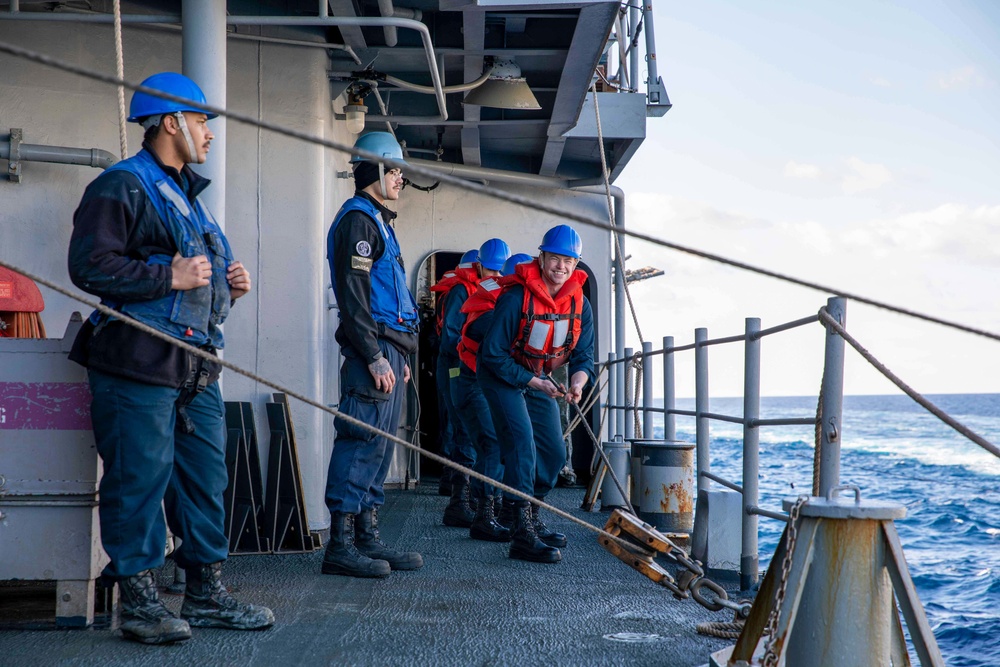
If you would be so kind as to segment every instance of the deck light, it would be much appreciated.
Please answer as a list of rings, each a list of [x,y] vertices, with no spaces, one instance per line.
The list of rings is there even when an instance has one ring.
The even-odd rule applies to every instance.
[[[467,94],[463,103],[466,104],[506,109],[539,110],[540,106],[522,74],[521,70],[513,58],[496,58],[491,66],[488,62],[487,67],[492,67],[492,72],[487,80]]]
[[[346,125],[348,132],[354,135],[358,135],[364,130],[367,108],[363,103],[363,97],[350,91],[348,97],[348,104],[344,106],[344,111],[346,118]]]

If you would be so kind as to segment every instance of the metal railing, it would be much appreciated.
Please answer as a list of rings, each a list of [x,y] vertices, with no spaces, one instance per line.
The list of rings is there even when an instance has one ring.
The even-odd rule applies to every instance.
[[[662,115],[671,105],[661,78],[658,73],[652,0],[643,0],[641,5],[635,0],[622,3],[620,12],[613,26],[609,41],[610,46],[606,60],[607,76],[600,75],[606,85],[622,92],[640,92],[640,37],[644,37],[643,45],[645,49],[644,59],[646,71],[645,79],[647,104],[654,109],[653,115]]]
[[[653,351],[651,342],[645,342],[639,356],[626,347],[623,359],[609,353],[608,361],[609,379],[607,396],[615,401],[605,406],[615,417],[609,429],[629,440],[635,438],[635,414],[642,414],[642,437],[652,439],[655,414],[663,414],[663,437],[665,441],[676,440],[675,416],[693,417],[696,421],[696,481],[699,504],[705,499],[713,481],[742,495],[743,506],[740,567],[740,587],[745,591],[759,581],[758,516],[787,521],[786,514],[759,507],[759,428],[764,427],[816,424],[816,418],[760,419],[760,347],[762,338],[821,321],[818,314],[762,330],[759,318],[747,318],[745,334],[709,340],[707,328],[696,328],[694,344],[675,346],[673,336],[664,336],[662,349]],[[814,473],[814,486],[822,497],[839,483],[840,439],[843,399],[844,339],[824,324],[827,331],[821,397],[820,462]],[[708,350],[710,346],[744,342],[744,371],[743,414],[738,416],[710,412]],[[742,485],[711,473],[710,444],[710,424],[713,419],[743,425]],[[676,408],[674,354],[692,350],[695,355],[695,411]],[[663,408],[653,406],[653,356],[662,355]],[[843,326],[845,321],[846,299],[830,298],[825,310]],[[692,555],[697,558],[705,553],[706,544],[698,543],[699,536],[707,536],[707,530],[700,530],[700,513],[696,512]],[[638,360],[642,375],[642,402],[635,397],[633,374]]]

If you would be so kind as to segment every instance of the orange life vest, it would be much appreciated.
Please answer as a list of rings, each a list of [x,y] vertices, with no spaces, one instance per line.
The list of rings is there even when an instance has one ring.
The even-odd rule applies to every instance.
[[[486,313],[492,311],[495,307],[497,299],[508,279],[499,277],[490,277],[481,281],[478,288],[463,305],[461,312],[467,315],[466,320],[462,328],[461,337],[457,350],[461,361],[474,372],[477,370],[476,357],[480,344],[468,336],[467,332],[470,325]]]
[[[478,271],[472,263],[460,264],[454,269],[445,273],[442,277],[430,290],[440,294],[435,315],[435,323],[436,331],[439,336],[443,333],[444,306],[445,301],[452,288],[460,284],[465,285],[469,296],[475,292],[479,279]]]
[[[555,369],[565,364],[580,337],[582,328],[582,314],[584,297],[582,287],[587,278],[586,273],[580,270],[574,271],[555,297],[550,296],[537,262],[518,264],[515,273],[510,276],[510,285],[519,284],[524,286],[521,320],[517,336],[512,344],[511,355],[517,362],[537,375],[549,374]]]

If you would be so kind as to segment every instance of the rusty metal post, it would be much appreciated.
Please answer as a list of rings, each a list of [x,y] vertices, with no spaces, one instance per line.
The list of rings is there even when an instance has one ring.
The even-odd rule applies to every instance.
[[[893,598],[893,588],[886,565],[886,553],[882,522],[903,518],[906,508],[896,503],[862,501],[856,488],[856,497],[845,501],[836,497],[812,499],[801,508],[802,535],[815,534],[811,544],[795,544],[796,555],[812,552],[811,565],[804,557],[798,579],[787,583],[782,617],[788,624],[783,626],[779,618],[778,637],[786,636],[785,664],[807,667],[835,664],[847,667],[870,667],[900,663],[892,659],[906,650],[901,633],[896,633],[899,621]],[[790,510],[793,501],[785,501],[785,509]],[[814,531],[807,528],[814,523]]]

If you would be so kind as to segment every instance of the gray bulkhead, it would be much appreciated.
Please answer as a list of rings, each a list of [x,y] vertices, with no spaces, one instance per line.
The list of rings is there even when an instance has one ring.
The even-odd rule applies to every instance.
[[[231,121],[227,122],[226,231],[236,255],[251,271],[255,290],[237,304],[226,324],[226,360],[329,404],[337,404],[339,353],[332,336],[337,324],[325,255],[327,229],[340,204],[353,193],[353,181],[336,176],[349,168],[347,155]],[[119,154],[117,104],[115,88],[4,55],[0,69],[0,135],[21,127],[26,143],[102,149]],[[331,101],[324,50],[230,40],[227,45],[228,108],[348,145],[354,139],[334,116],[346,100]],[[464,251],[495,235],[504,238],[515,252],[534,252],[544,230],[563,220],[444,185],[429,193],[407,188],[400,201],[397,229],[412,287],[416,287],[417,269],[428,254],[438,250]],[[86,185],[100,173],[91,167],[25,162],[21,183],[0,182],[0,245],[7,260],[69,288],[66,253],[72,228],[72,215]],[[105,25],[0,21],[0,39],[104,72],[114,72],[113,28]],[[333,417],[293,401],[292,408],[310,529],[326,528],[329,520],[323,501],[326,472],[334,435]],[[124,32],[125,78],[134,81],[161,70],[182,71],[180,33],[127,26]],[[577,225],[585,244],[585,261],[601,281],[595,312],[610,313],[611,248],[606,233]],[[607,217],[607,201],[602,195],[492,183],[493,187],[510,190],[598,218]],[[226,401],[253,401],[259,434],[268,433],[263,405],[273,391],[228,370],[222,384]],[[42,315],[51,335],[60,337],[73,310],[89,311],[85,306],[43,287],[47,307]],[[600,316],[598,336],[604,345],[597,359],[606,358],[611,318]],[[388,482],[403,480],[406,455],[398,454]],[[136,153],[141,143],[141,128],[129,124],[129,152]],[[267,464],[267,438],[261,438],[262,466]]]

